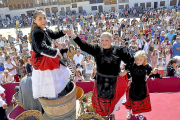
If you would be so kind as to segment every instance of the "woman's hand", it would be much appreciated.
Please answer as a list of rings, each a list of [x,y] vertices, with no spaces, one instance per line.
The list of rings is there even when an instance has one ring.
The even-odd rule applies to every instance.
[[[124,76],[128,73],[127,72],[125,69],[124,71],[119,73],[120,76]]]
[[[67,34],[67,35],[72,37],[73,34],[71,30],[69,29],[65,30],[65,31],[66,32],[62,31]]]
[[[7,104],[6,103],[2,106],[4,110],[5,109],[7,108]]]

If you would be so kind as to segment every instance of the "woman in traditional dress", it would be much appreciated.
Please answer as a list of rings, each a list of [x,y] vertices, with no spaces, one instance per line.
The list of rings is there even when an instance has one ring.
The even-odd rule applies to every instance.
[[[134,61],[134,59],[132,55],[128,50],[126,47],[123,47],[111,46],[112,38],[112,34],[105,32],[101,34],[101,45],[100,47],[97,43],[96,45],[92,45],[82,41],[78,36],[76,36],[69,30],[67,34],[72,37],[77,44],[79,46],[80,46],[81,50],[86,52],[90,54],[94,57],[97,67],[97,74],[96,72],[97,78],[96,76],[94,87],[92,99],[92,104],[95,109],[96,112],[102,116],[107,116],[112,115],[111,118],[114,119],[114,113],[119,107],[126,95],[125,94],[126,88],[127,90],[126,79],[127,77],[125,76],[129,67]],[[126,62],[126,66],[125,68],[126,70],[120,73],[120,67],[121,59],[125,64]]]
[[[50,99],[54,99],[58,98],[58,94],[62,92],[63,91],[70,80],[70,73],[69,69],[64,66],[64,64],[59,64],[61,63],[62,56],[59,51],[58,49],[52,47],[52,39],[57,39],[64,36],[67,31],[60,31],[54,32],[51,30],[46,28],[47,21],[45,13],[42,11],[37,11],[34,13],[31,31],[29,39],[31,43],[32,47],[32,55],[31,60],[33,67],[32,78],[33,96],[35,99],[39,97],[44,97]],[[59,57],[61,57],[60,61]]]

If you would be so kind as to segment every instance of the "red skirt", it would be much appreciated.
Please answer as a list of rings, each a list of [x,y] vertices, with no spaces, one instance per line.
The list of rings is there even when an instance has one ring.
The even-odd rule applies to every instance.
[[[147,93],[147,97],[144,99],[140,101],[132,101],[129,97],[129,91],[130,85],[128,88],[126,92],[126,103],[124,104],[126,107],[126,109],[128,109],[132,110],[133,114],[144,113],[142,112],[147,112],[151,111],[151,106],[149,92],[147,84],[146,85]]]
[[[48,70],[52,70],[58,68],[60,68],[59,58],[58,57],[54,58],[49,57],[45,56],[40,57],[36,57],[36,53],[33,51],[31,51],[32,56],[31,57],[31,62],[33,66],[34,69],[37,70],[42,70],[40,71]]]
[[[105,99],[98,97],[97,86],[96,82],[94,85],[92,100],[92,104],[95,109],[96,113],[100,114],[102,116],[106,116],[110,115],[113,111],[115,106],[120,99],[125,93],[127,89],[126,79],[127,77],[128,76],[124,76],[122,77],[118,75],[116,85],[116,89],[114,94],[114,98],[112,99]]]

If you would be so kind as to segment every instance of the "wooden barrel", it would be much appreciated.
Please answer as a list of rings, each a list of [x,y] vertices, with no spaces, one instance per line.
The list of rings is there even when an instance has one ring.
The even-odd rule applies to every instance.
[[[50,99],[38,98],[45,112],[49,118],[56,120],[61,120],[62,118],[62,120],[70,116],[75,113],[76,109],[76,86],[73,81],[72,83],[71,81],[71,83],[73,87],[72,91],[66,95],[60,98],[51,100]]]
[[[76,87],[76,99],[80,101],[81,101],[84,94],[84,92],[82,88],[78,87]]]

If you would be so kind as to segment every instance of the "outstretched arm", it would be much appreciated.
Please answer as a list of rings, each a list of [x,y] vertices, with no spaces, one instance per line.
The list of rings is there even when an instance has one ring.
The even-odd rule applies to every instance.
[[[64,36],[65,34],[62,30],[56,31],[55,32],[49,29],[46,29],[47,32],[50,37],[50,38],[55,39],[57,39]]]
[[[74,41],[76,42],[79,47],[80,45],[80,48],[81,50],[86,52],[94,56],[95,55],[99,52],[97,52],[98,48],[101,48],[97,45],[92,45],[88,43],[82,41],[79,37],[75,36],[73,36]]]
[[[120,47],[120,53],[119,54],[122,59],[122,60],[126,65],[125,64],[125,69],[126,71],[130,71],[130,69],[132,66],[134,62],[134,56],[130,53],[132,52],[129,52],[128,48],[124,47]]]

